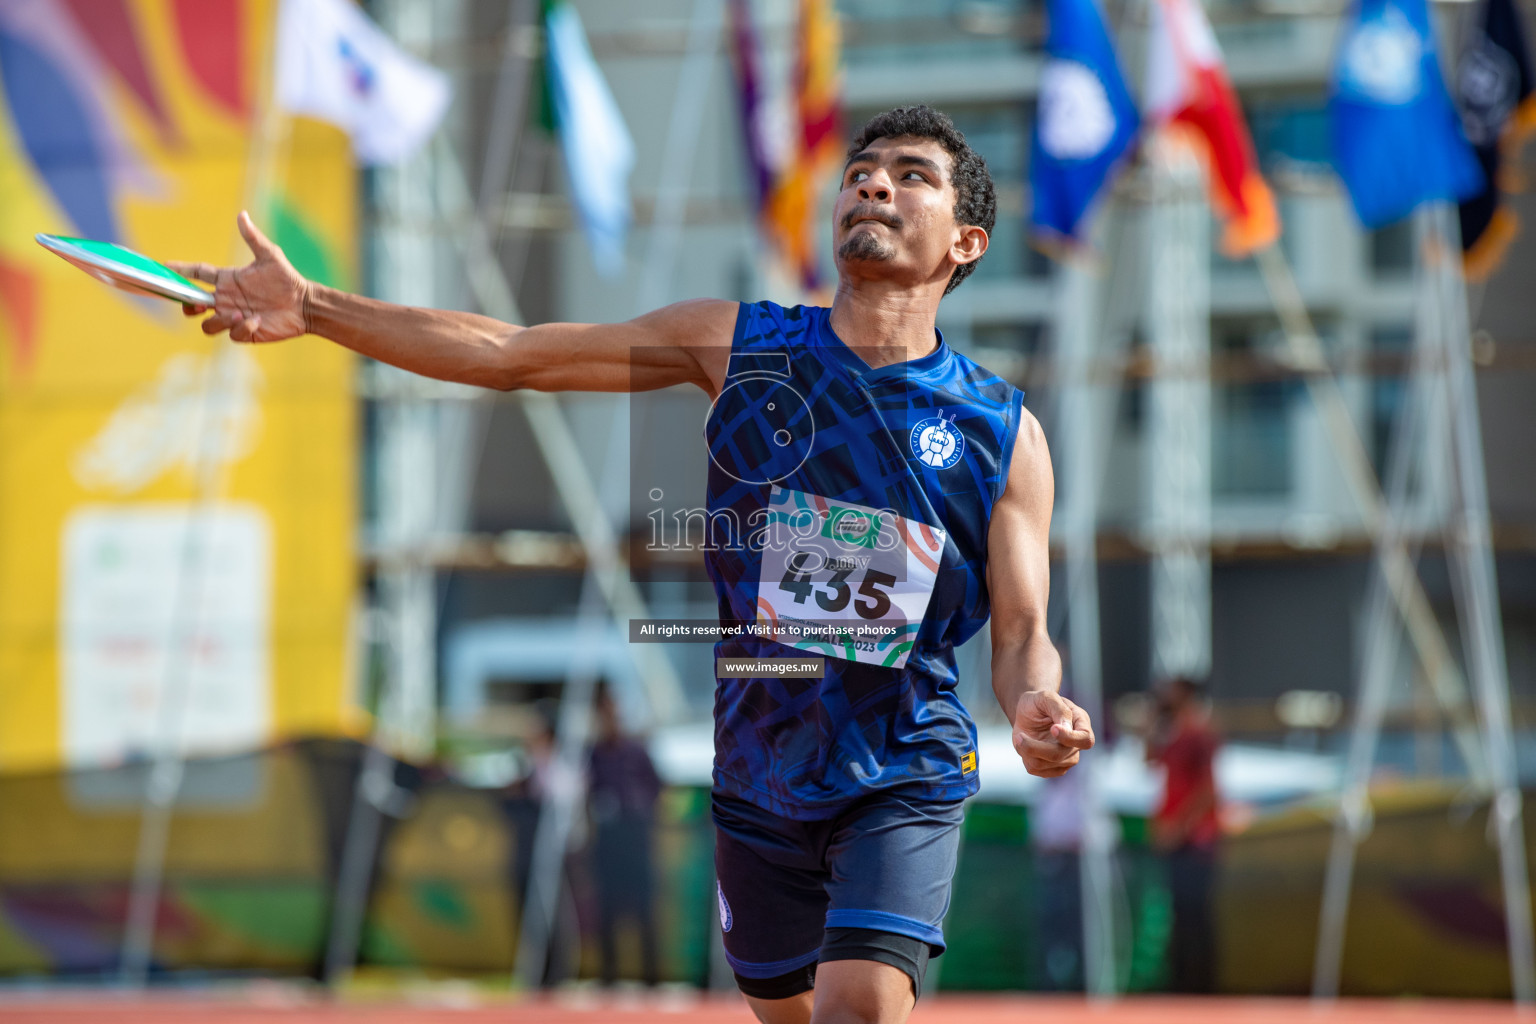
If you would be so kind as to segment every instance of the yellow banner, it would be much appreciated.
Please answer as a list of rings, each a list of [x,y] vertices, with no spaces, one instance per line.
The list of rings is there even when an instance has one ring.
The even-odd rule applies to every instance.
[[[36,231],[111,240],[157,258],[245,263],[233,219],[245,207],[308,276],[346,285],[354,267],[354,172],[346,138],[327,126],[297,121],[255,152],[276,5],[274,0],[38,0],[0,6],[0,548],[0,770],[121,762],[179,737],[192,753],[244,749],[284,736],[344,731],[354,715],[346,685],[345,650],[354,591],[355,423],[350,355],[315,338],[256,348],[207,338],[170,302],[129,296],[92,280],[33,242]],[[264,179],[271,193],[251,194]]]

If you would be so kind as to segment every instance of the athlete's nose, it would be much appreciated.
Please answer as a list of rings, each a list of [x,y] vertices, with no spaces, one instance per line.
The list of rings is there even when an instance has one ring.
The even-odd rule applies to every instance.
[[[891,193],[888,180],[882,172],[876,172],[859,184],[859,197],[864,200],[889,201],[891,197]]]

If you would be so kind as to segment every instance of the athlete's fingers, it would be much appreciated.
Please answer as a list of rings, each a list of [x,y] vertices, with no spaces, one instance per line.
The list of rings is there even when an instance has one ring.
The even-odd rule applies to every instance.
[[[280,251],[255,225],[248,212],[242,210],[237,218],[237,226],[242,237],[257,259],[268,258],[275,258]]]
[[[242,342],[253,342],[257,340],[257,335],[260,329],[261,315],[257,314],[243,319],[231,329],[230,336],[233,341]]]
[[[1092,748],[1095,743],[1095,738],[1085,714],[1080,717],[1074,716],[1074,720],[1053,725],[1051,729],[1052,736],[1065,746],[1082,750]],[[1074,728],[1078,724],[1081,728]]]
[[[183,314],[188,317],[192,317],[201,315],[209,310],[210,306],[182,303]]]
[[[204,333],[211,336],[220,333],[229,329],[241,319],[242,315],[238,311],[231,310],[217,312],[203,321],[201,328]]]
[[[209,284],[217,284],[218,268],[210,264],[201,262],[189,262],[167,261],[164,265],[173,271],[189,278]]]
[[[1025,733],[1015,732],[1014,737],[1014,748],[1026,762],[1037,761],[1044,763],[1060,763],[1078,756],[1080,749],[1065,745],[1053,738],[1043,739],[1032,737]]]
[[[1051,777],[1062,774],[1079,763],[1080,755],[1075,749],[1070,756],[1064,760],[1052,761],[1025,759],[1024,763],[1027,771],[1031,774],[1042,777]]]

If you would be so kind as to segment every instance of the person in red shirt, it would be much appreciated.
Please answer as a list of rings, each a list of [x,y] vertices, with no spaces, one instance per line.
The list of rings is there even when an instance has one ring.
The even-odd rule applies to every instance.
[[[1162,796],[1151,821],[1152,843],[1165,859],[1172,900],[1173,919],[1170,940],[1170,988],[1177,992],[1206,993],[1214,990],[1216,947],[1212,906],[1212,894],[1220,830],[1214,763],[1220,741],[1211,724],[1209,708],[1201,683],[1186,677],[1174,677],[1158,687],[1159,718],[1146,746],[1148,761],[1161,765],[1167,772]]]

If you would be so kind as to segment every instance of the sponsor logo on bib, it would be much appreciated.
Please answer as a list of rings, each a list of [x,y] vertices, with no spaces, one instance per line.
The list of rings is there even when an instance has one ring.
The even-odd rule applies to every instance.
[[[823,522],[822,536],[863,547],[874,547],[879,541],[881,534],[881,517],[856,510],[834,506],[829,507],[827,516]]]

